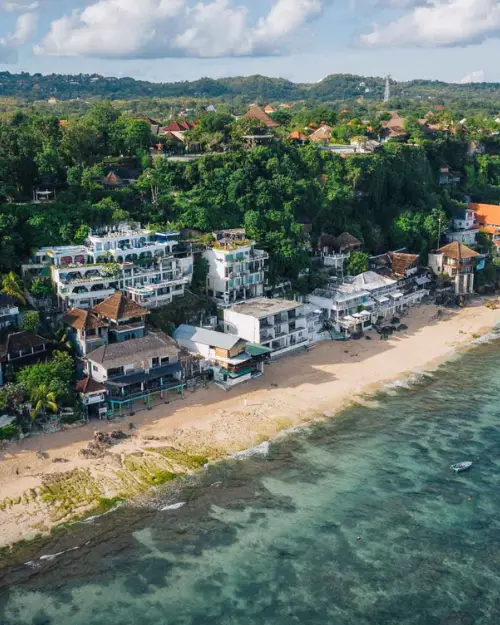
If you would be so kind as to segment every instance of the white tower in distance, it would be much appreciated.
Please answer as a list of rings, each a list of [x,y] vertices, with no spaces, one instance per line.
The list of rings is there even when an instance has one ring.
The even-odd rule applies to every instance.
[[[389,102],[391,96],[390,83],[391,76],[387,75],[386,79],[384,97],[384,102]]]

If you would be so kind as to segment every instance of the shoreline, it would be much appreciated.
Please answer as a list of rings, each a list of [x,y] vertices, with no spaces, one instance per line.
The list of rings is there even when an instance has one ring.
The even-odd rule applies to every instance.
[[[0,547],[7,547],[21,540],[47,534],[56,527],[95,513],[97,506],[105,507],[118,498],[132,499],[138,495],[147,496],[151,488],[177,476],[195,471],[205,460],[214,461],[257,446],[293,429],[334,417],[352,402],[361,403],[390,383],[420,373],[433,371],[456,354],[474,347],[474,341],[491,331],[500,320],[500,312],[483,306],[490,298],[476,298],[467,309],[443,310],[434,305],[422,305],[411,310],[405,320],[410,330],[395,334],[387,341],[380,341],[375,332],[368,333],[372,340],[318,343],[305,352],[270,363],[262,377],[228,393],[214,386],[187,395],[185,400],[158,406],[111,424],[95,422],[83,427],[26,439],[0,451],[0,504],[9,503],[0,507]],[[114,429],[127,430],[131,419],[136,427],[132,437],[110,448],[102,458],[84,459],[77,453],[92,440],[94,428],[108,433]],[[47,459],[36,458],[38,449],[49,455]]]

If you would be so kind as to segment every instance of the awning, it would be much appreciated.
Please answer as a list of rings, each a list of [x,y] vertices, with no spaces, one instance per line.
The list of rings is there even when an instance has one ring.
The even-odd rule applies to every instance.
[[[241,377],[245,375],[251,374],[254,370],[251,368],[246,368],[236,372],[229,372],[228,375],[231,378],[236,378]]]
[[[390,294],[392,298],[397,299],[399,299],[403,297],[403,293],[398,291],[399,292],[395,292],[391,294]]]
[[[415,280],[416,284],[421,285],[423,285],[431,281],[430,280],[427,276],[419,276],[421,277],[416,277]]]
[[[388,298],[384,296],[379,296],[381,297],[375,297],[375,298],[378,303],[385,303],[389,301],[389,298]]]
[[[246,351],[249,355],[254,357],[256,356],[263,355],[271,353],[271,349],[268,348],[264,346],[257,344],[249,343],[246,347]]]

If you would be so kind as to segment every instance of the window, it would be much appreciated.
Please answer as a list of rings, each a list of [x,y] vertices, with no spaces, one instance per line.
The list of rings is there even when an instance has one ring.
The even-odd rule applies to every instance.
[[[168,356],[166,357],[161,358],[161,365],[165,365],[169,364],[169,358]]]
[[[160,363],[160,361],[159,357],[155,357],[153,358],[152,359],[152,367],[158,367]]]
[[[96,372],[100,371],[99,370],[98,366],[94,364],[92,367],[92,370]]]

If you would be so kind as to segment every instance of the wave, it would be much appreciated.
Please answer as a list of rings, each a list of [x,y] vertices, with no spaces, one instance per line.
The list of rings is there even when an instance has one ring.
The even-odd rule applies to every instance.
[[[186,502],[178,502],[178,503],[167,505],[161,508],[160,511],[176,510],[182,508],[185,504],[186,506]]]
[[[500,339],[500,327],[496,327],[496,328],[488,333],[477,338],[470,342],[473,345],[478,345],[491,342]]]
[[[399,389],[411,390],[417,387],[420,387],[428,382],[434,377],[432,373],[428,372],[415,372],[405,378],[399,379],[386,384],[381,390],[381,392],[391,395],[396,394]]]
[[[256,446],[243,451],[237,452],[231,455],[231,458],[237,460],[243,460],[252,457],[266,457],[269,453],[271,446],[270,441],[264,441],[264,442]]]
[[[123,503],[124,502],[119,502],[119,503],[110,509],[103,513],[98,515],[94,515],[86,518],[86,519],[76,521],[71,524],[88,524],[92,523],[97,519],[107,515],[113,512],[119,508]]]
[[[79,545],[53,554],[48,554],[40,556],[41,557],[37,560],[24,562],[25,566],[27,566],[34,569],[39,567],[43,561],[52,561],[63,554],[77,550],[81,547]],[[88,545],[91,541],[87,541],[84,545]]]

